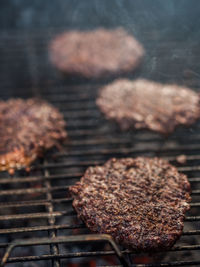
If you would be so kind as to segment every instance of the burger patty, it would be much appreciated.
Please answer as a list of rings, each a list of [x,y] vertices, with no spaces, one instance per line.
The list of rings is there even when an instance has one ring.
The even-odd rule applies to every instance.
[[[91,230],[95,232],[109,234],[119,243],[135,250],[142,251],[160,250],[170,248],[180,236],[182,234],[185,212],[189,209],[190,195],[190,185],[185,175],[178,172],[176,168],[163,159],[138,157],[139,158],[109,159],[103,166],[89,167],[80,181],[70,188],[73,198],[73,206],[78,213],[78,217],[82,219]]]
[[[145,128],[165,134],[171,133],[177,125],[190,125],[198,119],[200,115],[199,97],[197,93],[188,88],[182,87],[176,85],[162,84],[151,81],[140,79],[134,81],[126,79],[119,79],[108,85],[103,87],[100,91],[99,96],[96,102],[100,109],[108,119],[112,119],[118,122],[121,128],[126,130],[132,128],[140,129]]]
[[[128,72],[134,69],[140,62],[144,52],[142,45],[124,30],[121,27],[114,30],[108,30],[100,28],[96,30],[83,32],[79,31],[71,31],[60,34],[50,43],[49,52],[51,61],[58,69],[67,74],[71,74],[81,76],[88,78],[99,78],[103,76],[108,76],[114,74],[118,74]]]
[[[39,156],[41,156],[43,151],[57,145],[66,138],[67,134],[65,130],[65,123],[62,114],[54,107],[45,101],[37,99],[30,99],[26,100],[20,99],[11,99],[7,101],[0,101],[0,171],[7,170],[11,172],[15,169],[18,169],[26,167]]]

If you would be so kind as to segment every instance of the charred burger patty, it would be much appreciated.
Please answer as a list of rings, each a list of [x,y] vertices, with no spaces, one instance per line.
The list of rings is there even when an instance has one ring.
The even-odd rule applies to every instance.
[[[43,151],[57,145],[66,138],[67,134],[65,130],[65,123],[63,117],[57,109],[45,101],[37,99],[30,99],[26,100],[20,99],[13,99],[6,101],[0,101],[0,171],[4,170],[8,170],[11,172],[15,169],[25,168],[29,166],[31,162],[41,155]]]
[[[134,70],[139,64],[144,54],[144,50],[141,44],[131,35],[121,28],[110,30],[100,28],[96,30],[83,32],[79,31],[71,31],[63,33],[55,37],[50,44],[49,53],[51,62],[60,70],[66,74],[82,76],[88,78],[100,78],[106,76],[125,73]]]
[[[110,234],[117,242],[133,249],[142,251],[159,250],[170,248],[180,236],[182,234],[185,212],[189,209],[190,195],[190,185],[185,175],[178,172],[176,168],[163,159],[138,157],[139,158],[110,159],[102,166],[92,167],[88,168],[81,180],[69,188],[74,199],[72,204],[79,216],[93,232]]]
[[[196,121],[200,116],[200,112],[199,97],[197,93],[188,88],[173,85],[163,84],[143,79],[139,79],[134,81],[126,79],[118,79],[112,83],[101,88],[97,102],[100,109],[108,119],[112,119],[118,122],[121,128],[126,130],[132,128],[140,129],[145,128],[165,134],[168,134],[172,132],[177,125],[190,125]]]

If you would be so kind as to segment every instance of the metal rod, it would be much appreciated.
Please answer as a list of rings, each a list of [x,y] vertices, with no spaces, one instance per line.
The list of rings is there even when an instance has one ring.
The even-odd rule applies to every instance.
[[[7,261],[12,251],[15,247],[23,246],[42,245],[55,244],[64,243],[85,242],[97,242],[101,241],[108,242],[114,250],[120,261],[124,267],[128,267],[130,266],[125,257],[120,250],[112,238],[112,237],[106,234],[101,234],[99,235],[95,234],[93,235],[86,235],[66,236],[62,236],[51,238],[39,238],[24,240],[17,240],[11,243],[7,249],[3,257],[1,262],[1,266],[3,267]]]
[[[31,64],[31,72],[32,82],[25,79],[26,85],[22,90],[18,90],[18,96],[28,96],[27,89],[35,84],[39,88],[43,88],[41,92],[44,98],[52,102],[60,109],[67,121],[67,131],[71,138],[65,146],[63,151],[55,154],[58,163],[48,163],[40,165],[35,165],[32,169],[37,175],[22,177],[4,177],[0,180],[0,184],[4,189],[0,191],[1,202],[0,207],[1,211],[0,222],[7,223],[7,228],[0,228],[0,234],[7,235],[12,238],[18,233],[26,233],[44,231],[49,231],[49,238],[44,238],[16,241],[11,244],[5,243],[0,244],[1,249],[8,246],[3,263],[42,260],[52,260],[59,267],[59,259],[65,258],[112,255],[117,255],[124,267],[129,265],[124,256],[134,252],[127,249],[120,251],[118,246],[109,239],[111,237],[104,235],[85,235],[56,237],[56,231],[63,229],[86,229],[84,224],[77,219],[76,214],[68,204],[64,211],[56,211],[55,204],[69,203],[73,200],[67,196],[67,191],[70,184],[74,183],[73,179],[80,179],[86,167],[104,163],[107,158],[115,156],[119,157],[126,156],[148,155],[152,156],[158,155],[172,162],[176,161],[176,156],[182,153],[187,155],[187,163],[181,166],[177,163],[179,171],[187,172],[189,179],[195,189],[192,193],[195,202],[191,203],[192,210],[191,214],[199,216],[186,216],[186,222],[200,221],[200,217],[196,209],[200,204],[196,200],[200,193],[200,189],[196,187],[200,181],[199,153],[200,145],[199,123],[195,123],[197,131],[188,134],[188,131],[176,132],[166,140],[158,134],[148,131],[138,131],[127,133],[113,130],[112,123],[104,121],[104,117],[100,112],[95,103],[97,90],[104,84],[99,82],[92,84],[68,85],[63,81],[56,79],[55,76],[49,77],[49,84],[37,77],[39,73],[40,63],[37,58],[36,52],[43,53],[52,35],[46,31],[37,30],[33,35],[29,36],[22,34],[5,35],[1,34],[0,39],[0,45],[3,49],[9,43],[8,49],[5,49],[6,57],[4,69],[9,71],[10,67],[7,62],[12,59],[12,64],[18,65],[13,58],[21,59],[24,54],[18,53],[22,50],[32,52]],[[98,242],[103,240],[111,244],[111,250],[105,251],[84,251],[62,254],[58,250],[58,244],[63,243],[89,242],[93,241]],[[52,247],[49,255],[17,257],[10,257],[9,253],[17,246],[31,246],[45,244]],[[198,261],[175,261],[177,262],[157,263],[156,266],[181,266],[200,265]],[[200,250],[200,245],[176,246],[168,250],[173,253],[179,251]],[[76,219],[76,223],[56,224],[56,219],[67,215],[67,219]],[[183,231],[184,236],[200,235],[200,230]],[[23,227],[17,228],[15,224],[16,220],[28,220],[22,223]],[[1,83],[4,88],[8,88],[9,81],[2,79]],[[161,46],[163,52],[168,46],[165,41]],[[29,223],[32,219],[36,220],[36,227]],[[200,84],[197,78],[194,82],[196,87]],[[155,266],[151,264],[141,264],[138,266]],[[7,208],[11,211],[8,215],[4,215]],[[3,96],[8,97],[8,93],[4,89]],[[35,208],[28,214],[31,205]],[[41,218],[45,225],[39,225]],[[36,188],[38,182],[42,188]],[[48,212],[42,211],[45,206]],[[33,200],[21,201],[28,198]],[[15,47],[11,44],[15,40]],[[24,50],[24,43],[28,48]],[[41,212],[34,212],[37,208]],[[54,199],[54,194],[59,197]],[[39,196],[34,199],[34,194]],[[51,176],[50,172],[55,173]]]
[[[46,206],[46,208],[48,212],[50,215],[48,218],[48,221],[49,225],[53,227],[55,224],[55,217],[52,215],[54,211],[54,207],[52,203],[53,197],[52,199],[51,189],[51,185],[49,181],[45,179],[44,184],[47,189],[46,195],[48,203]],[[50,244],[50,250],[52,255],[56,255],[59,254],[59,248],[57,244]],[[49,234],[49,237],[54,238],[56,238],[57,233],[55,228],[53,228],[48,230]],[[52,266],[56,267],[60,267],[60,260],[58,259],[52,259]],[[45,178],[48,177],[49,177],[49,171],[45,168],[44,173]],[[44,161],[44,167],[45,167],[46,161]]]

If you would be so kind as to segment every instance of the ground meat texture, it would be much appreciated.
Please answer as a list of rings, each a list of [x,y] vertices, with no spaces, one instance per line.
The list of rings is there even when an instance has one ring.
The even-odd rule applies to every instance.
[[[96,30],[83,32],[79,31],[71,31],[60,34],[50,43],[49,52],[51,62],[60,70],[66,74],[82,76],[88,78],[99,78],[111,75],[120,74],[132,71],[138,66],[144,54],[144,50],[141,44],[131,35],[121,28],[119,28],[112,30],[108,30],[100,28]]]
[[[74,199],[72,204],[79,216],[93,232],[104,233],[109,234],[120,244],[138,251],[150,251],[166,249],[172,246],[182,233],[185,213],[189,208],[190,196],[190,185],[185,175],[178,172],[176,168],[163,159],[138,157],[138,158],[111,159],[102,166],[92,167],[88,168],[81,180],[69,188]]]
[[[134,81],[126,79],[119,79],[104,87],[100,91],[99,96],[96,102],[100,109],[105,115],[107,119],[112,119],[118,122],[122,129],[126,130],[132,128],[140,129],[145,128],[165,134],[171,133],[177,125],[191,125],[199,118],[200,112],[199,97],[197,93],[188,88],[177,86],[179,85],[172,85],[157,83],[143,79],[139,79]]]
[[[65,123],[62,114],[54,107],[45,101],[37,99],[30,99],[26,100],[18,99],[11,99],[7,101],[0,101],[0,171],[7,170],[12,173],[14,169],[19,169],[28,167],[37,157],[42,155],[44,151],[60,144],[67,136],[65,129]]]

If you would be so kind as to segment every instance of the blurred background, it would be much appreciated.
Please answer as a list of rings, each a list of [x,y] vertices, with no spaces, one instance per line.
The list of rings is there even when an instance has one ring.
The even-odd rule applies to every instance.
[[[200,173],[199,169],[200,161],[200,126],[198,122],[189,128],[178,129],[170,136],[166,138],[149,131],[138,131],[122,132],[114,125],[105,119],[96,106],[95,101],[100,86],[107,81],[83,81],[62,75],[52,66],[49,60],[48,50],[49,42],[59,33],[70,29],[94,29],[99,27],[112,28],[122,26],[139,40],[147,51],[142,65],[128,77],[133,78],[143,77],[153,80],[184,85],[198,91],[200,83],[200,0],[194,0],[55,0],[0,0],[0,98],[41,96],[56,106],[62,112],[67,123],[67,131],[69,135],[69,141],[64,148],[62,153],[57,153],[56,157],[45,158],[44,162],[36,165],[29,175],[17,173],[19,181],[9,177],[4,172],[0,180],[1,188],[0,192],[1,214],[6,215],[0,218],[0,257],[5,251],[6,243],[17,239],[58,235],[66,235],[90,232],[74,217],[71,203],[68,198],[66,187],[78,180],[88,166],[97,164],[101,164],[111,157],[120,157],[144,155],[169,158],[173,164],[177,165],[176,157],[184,153],[187,157],[187,164],[178,168],[187,174],[192,184],[193,196],[193,206],[187,218],[185,233],[174,250],[165,254],[164,265],[159,265],[157,261],[162,261],[163,256],[155,260],[158,266],[193,266],[200,266],[199,255],[200,244],[199,239]],[[26,250],[19,249],[14,256],[21,257],[21,261],[17,258],[11,259],[13,266],[95,266],[96,263],[116,266],[119,262],[110,258],[103,260],[99,257],[95,257],[93,262],[88,258],[77,258],[80,252],[84,255],[98,255],[98,249],[104,257],[104,246],[64,246],[59,245],[58,251],[56,246],[44,248],[32,247]],[[51,261],[40,261],[41,265],[33,263],[22,264],[22,261],[30,260],[32,256],[39,256],[40,254],[48,259],[56,259]],[[137,259],[134,254],[134,263],[148,263],[152,261],[146,257]],[[66,262],[62,265],[55,255],[60,253]],[[49,214],[49,206],[53,211],[55,215]],[[65,260],[73,254],[75,259]],[[41,204],[41,200],[46,200],[45,204]],[[18,221],[14,220],[17,214]],[[85,265],[80,260],[86,261]],[[24,213],[27,217],[24,221]],[[40,230],[43,228],[52,230]],[[27,227],[24,231],[21,227]],[[131,262],[132,253],[129,257]],[[27,258],[22,259],[25,254]]]
[[[99,27],[113,28],[121,25],[134,35],[144,46],[146,50],[146,54],[145,61],[139,72],[134,73],[134,75],[165,82],[174,82],[191,86],[196,87],[199,79],[199,64],[197,59],[200,51],[199,40],[200,42],[200,2],[197,0],[188,1],[184,0],[177,1],[173,0],[164,1],[160,0],[125,0],[69,0],[65,1],[61,0],[54,1],[42,0],[1,0],[0,5],[0,78],[1,84],[8,85],[10,91],[13,86],[35,88],[41,87],[41,91],[47,85],[49,80],[54,83],[57,76],[48,59],[48,45],[50,40],[58,33],[68,29],[93,29]],[[74,82],[72,78],[64,82]],[[56,83],[62,82],[57,80]],[[30,88],[30,92],[34,91]]]
[[[1,0],[0,7],[0,21],[1,31],[6,31],[10,29],[27,30],[32,30],[45,29],[51,27],[84,28],[92,28],[102,26],[108,27],[123,26],[131,30],[136,34],[140,35],[140,32],[146,31],[159,30],[162,37],[165,38],[176,32],[181,38],[190,38],[199,36],[199,24],[200,20],[199,13],[199,6],[200,4],[198,0],[179,0],[181,1],[171,0],[166,1],[158,0],[125,0],[87,0],[83,1],[77,0],[70,0],[65,1],[61,0],[54,1],[42,0],[36,0],[32,1],[28,0]]]

